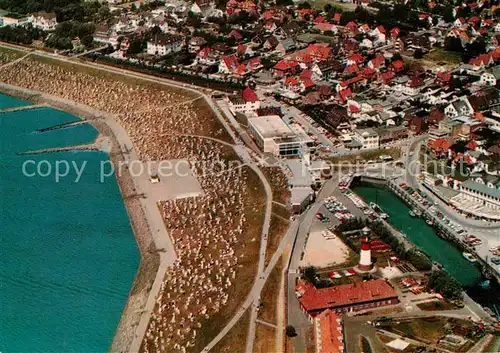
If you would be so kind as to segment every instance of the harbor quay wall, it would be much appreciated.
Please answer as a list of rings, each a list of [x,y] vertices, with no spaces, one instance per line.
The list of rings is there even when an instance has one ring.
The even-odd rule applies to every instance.
[[[444,238],[454,243],[459,249],[474,253],[476,252],[452,229],[440,220],[437,216],[430,212],[427,208],[423,206],[414,199],[398,185],[392,181],[388,181],[387,185],[391,191],[410,206],[421,211],[423,217],[433,222],[433,227],[440,231]],[[500,275],[492,266],[479,256],[476,254],[475,258],[477,259],[479,264],[482,268],[488,275],[493,276],[500,282]]]
[[[141,257],[139,266],[112,343],[110,348],[111,352],[128,352],[136,333],[142,313],[145,307],[157,273],[160,266],[160,256],[147,221],[139,198],[133,196],[137,194],[132,176],[127,171],[115,176],[126,208]],[[0,93],[18,97],[32,102],[36,104],[41,104],[68,112],[84,119],[96,128],[100,133],[110,140],[109,158],[115,167],[126,160],[125,159],[114,132],[103,117],[102,113],[88,106],[35,91],[15,86],[0,83]]]

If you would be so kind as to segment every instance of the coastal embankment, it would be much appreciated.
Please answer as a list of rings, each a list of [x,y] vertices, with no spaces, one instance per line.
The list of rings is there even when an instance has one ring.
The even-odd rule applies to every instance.
[[[145,213],[160,213],[156,210],[145,210],[140,198],[138,188],[128,170],[124,170],[116,177],[141,255],[140,265],[132,287],[112,344],[110,350],[116,352],[123,352],[128,351],[134,338],[145,307],[151,296],[153,303],[157,293],[152,290],[155,281],[162,281],[168,262],[163,263],[165,269],[161,272],[160,265],[160,253],[165,249],[158,248]],[[28,100],[38,105],[50,106],[78,116],[90,123],[99,130],[101,136],[107,140],[106,149],[112,162],[115,166],[127,159],[127,153],[123,152],[124,139],[128,139],[125,132],[110,114],[104,113],[85,105],[35,91],[6,84],[0,82],[0,92],[9,95]],[[128,149],[130,144],[126,144]]]

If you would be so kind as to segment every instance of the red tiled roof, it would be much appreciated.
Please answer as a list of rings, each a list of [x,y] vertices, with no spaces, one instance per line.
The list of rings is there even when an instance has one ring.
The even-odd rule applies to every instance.
[[[474,141],[470,141],[465,147],[469,149],[470,150],[476,150],[476,149],[478,146],[476,142]]]
[[[493,59],[491,54],[489,53],[485,53],[487,54],[482,54],[477,57],[470,60],[470,64],[473,65],[477,66],[481,66],[481,64],[485,66],[488,66],[492,60]]]
[[[279,62],[273,67],[273,68],[277,70],[284,71],[297,67],[299,64],[295,61],[291,61],[283,60]]]
[[[471,23],[473,23],[475,25],[479,24],[481,21],[482,20],[478,17],[476,16],[472,16],[474,17],[469,18],[468,22]]]
[[[206,58],[212,54],[213,50],[211,48],[207,47],[205,47],[198,52],[198,56],[202,58]]]
[[[395,76],[393,72],[389,71],[388,71],[380,74],[380,79],[386,84],[390,83]]]
[[[397,70],[402,70],[404,67],[404,62],[401,60],[397,60],[391,63],[391,65]]]
[[[268,10],[263,13],[262,16],[263,16],[265,20],[269,20],[270,19],[274,16],[275,12],[273,9],[272,10]]]
[[[366,78],[371,78],[372,76],[376,74],[376,72],[373,68],[367,67],[365,67],[361,72],[362,75]]]
[[[345,87],[349,86],[354,83],[361,81],[364,79],[363,76],[359,75],[357,76],[352,78],[341,82],[341,86]]]
[[[350,88],[348,87],[344,89],[343,89],[338,92],[340,98],[343,102],[347,101],[348,98],[352,96],[352,92]]]
[[[415,76],[411,78],[409,85],[412,88],[419,87],[423,85],[424,83],[423,79],[418,76]]]
[[[247,71],[247,69],[245,64],[241,64],[234,70],[234,74],[244,76]]]
[[[358,106],[354,104],[350,104],[349,107],[350,112],[353,113],[359,113],[360,111],[360,110],[359,106]]]
[[[450,72],[446,72],[442,71],[444,72],[440,72],[437,74],[437,78],[441,81],[446,83],[450,81],[452,76]]]
[[[395,27],[393,28],[392,28],[390,32],[392,36],[393,37],[397,37],[400,33],[400,29],[396,27]]]
[[[397,298],[397,292],[384,279],[377,279],[358,283],[341,285],[332,287],[318,289],[309,283],[297,286],[296,291],[300,296],[298,300],[307,311],[324,310],[324,309],[346,307],[368,302],[385,300]]]
[[[374,68],[376,69],[381,67],[383,63],[384,65],[385,63],[385,58],[383,55],[379,54],[374,58],[370,60],[371,63],[373,67]]]
[[[311,79],[312,75],[312,71],[308,70],[303,70],[300,75],[299,78],[302,80],[307,79]]]
[[[298,86],[299,84],[296,78],[294,77],[290,77],[286,78],[286,79],[284,83],[285,86]]]
[[[318,44],[310,44],[305,50],[307,54],[308,54],[318,59],[322,60],[326,60],[329,56],[332,48],[326,45]]]
[[[323,32],[328,31],[332,31],[335,27],[336,26],[327,22],[322,22],[324,23],[317,23],[315,26],[315,28]]]
[[[222,59],[226,66],[229,70],[234,70],[239,64],[237,59],[236,56],[232,55],[230,56],[223,56]]]
[[[344,348],[341,320],[337,314],[331,310],[326,310],[318,315],[316,319],[319,325],[317,326],[315,331],[316,339],[321,341],[321,349],[316,352],[319,353],[339,353],[343,352],[343,346]],[[317,332],[319,328],[319,332]]]
[[[381,33],[385,34],[386,32],[385,28],[381,25],[380,25],[376,27],[380,33]]]
[[[259,99],[256,93],[251,89],[247,87],[242,92],[242,98],[243,98],[245,102],[255,102],[259,101]]]
[[[346,28],[352,31],[354,31],[358,29],[358,26],[356,22],[354,21],[349,21],[351,22],[347,23]]]
[[[317,24],[319,23],[323,23],[327,20],[322,16],[316,16],[318,17],[314,18],[313,23]]]
[[[447,152],[451,146],[451,145],[448,140],[447,140],[443,138],[440,138],[433,140],[428,143],[428,147],[432,149],[437,152]]]
[[[246,51],[247,47],[247,45],[243,44],[239,44],[237,48],[237,53],[240,55],[244,55]]]
[[[256,67],[261,65],[261,63],[260,58],[253,58],[248,61],[248,66],[251,67]]]
[[[335,13],[334,18],[333,16],[333,21],[336,23],[340,23],[340,22],[342,15],[341,13]]]
[[[354,61],[354,62],[359,64],[359,63],[363,62],[364,59],[363,55],[359,54],[360,53],[356,53],[352,55],[351,55],[349,59],[350,61]]]
[[[305,78],[307,79],[303,79],[302,82],[304,86],[306,89],[312,87],[316,86],[315,85],[315,83],[309,78]]]
[[[353,74],[359,72],[359,69],[357,65],[356,64],[352,64],[348,66],[347,66],[344,71],[345,74]]]
[[[228,35],[228,37],[234,37],[234,39],[239,40],[243,38],[242,36],[237,30],[233,29]]]

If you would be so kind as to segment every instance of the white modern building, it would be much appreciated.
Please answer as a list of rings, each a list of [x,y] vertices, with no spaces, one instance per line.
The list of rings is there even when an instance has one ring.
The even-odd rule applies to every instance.
[[[354,131],[354,140],[355,140],[361,145],[361,149],[375,149],[379,148],[380,138],[377,132],[372,128],[368,128],[364,129],[358,129]]]
[[[277,115],[270,115],[272,116],[258,117],[248,119],[249,132],[254,138],[260,149],[265,153],[269,153],[278,156],[298,156],[302,147],[313,147],[313,142],[303,130],[300,131],[299,127],[295,126],[292,127],[287,124]]]

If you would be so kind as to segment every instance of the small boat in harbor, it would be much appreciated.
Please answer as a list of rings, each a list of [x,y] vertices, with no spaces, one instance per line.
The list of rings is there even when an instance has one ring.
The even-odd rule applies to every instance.
[[[473,256],[474,255],[468,252],[463,252],[462,254],[465,259],[471,263],[476,263],[477,261],[477,259]]]
[[[372,208],[375,212],[379,213],[380,218],[385,219],[389,218],[389,215],[383,211],[379,205],[373,202],[370,202],[370,208]]]
[[[409,215],[412,217],[418,217],[422,216],[422,212],[421,211],[417,209],[414,209],[409,211]]]

